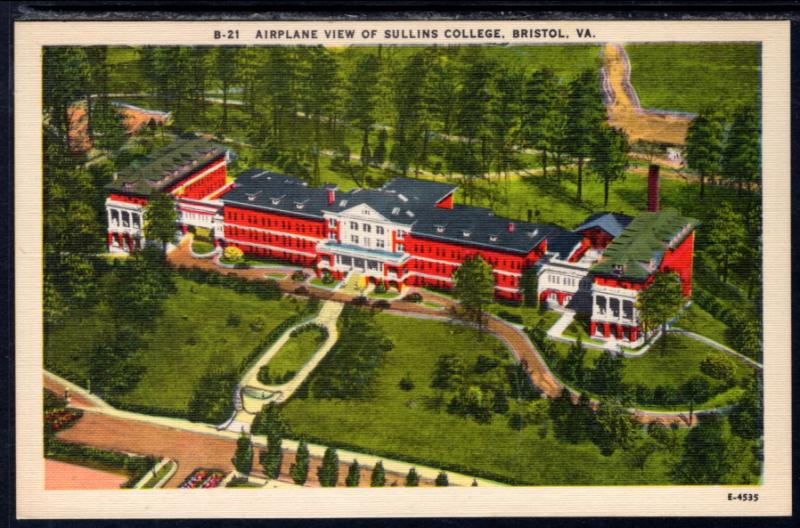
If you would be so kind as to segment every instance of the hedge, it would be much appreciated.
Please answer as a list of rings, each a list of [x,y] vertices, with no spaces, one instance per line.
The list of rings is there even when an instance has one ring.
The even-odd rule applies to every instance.
[[[221,274],[215,271],[206,270],[195,267],[188,268],[183,266],[178,266],[177,273],[182,277],[199,283],[220,286],[232,289],[239,293],[252,293],[266,300],[276,300],[281,298],[283,294],[276,280],[268,279],[254,281],[242,278],[232,274]]]
[[[129,479],[120,487],[125,488],[131,488],[149,472],[157,462],[157,458],[150,456],[133,456],[113,451],[107,451],[83,445],[65,442],[55,439],[51,439],[45,444],[46,457],[66,462],[72,462],[82,465],[91,464],[113,470],[123,470],[129,475]]]

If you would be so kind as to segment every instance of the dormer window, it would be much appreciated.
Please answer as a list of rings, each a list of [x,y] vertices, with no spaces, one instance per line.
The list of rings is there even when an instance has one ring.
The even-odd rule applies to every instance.
[[[496,242],[498,239],[497,235],[491,235],[490,234],[489,239],[491,242]]]
[[[392,213],[391,214],[396,216],[397,215],[399,214],[400,210],[400,208],[398,207],[396,207],[392,209]]]
[[[436,232],[439,233],[443,233],[445,231],[445,227],[443,226],[436,226]]]
[[[620,264],[615,264],[612,269],[613,273],[618,276],[622,275],[622,274],[624,270],[624,266]]]
[[[304,205],[304,203],[302,202],[296,202],[295,205],[296,209],[300,210],[303,209]]]
[[[469,238],[471,236],[471,232],[469,231],[463,231],[463,235],[465,238]]]
[[[341,200],[339,204],[340,207],[345,207],[347,204],[347,200]]]
[[[413,212],[409,210],[407,210],[406,213],[410,218],[413,218],[415,216]]]
[[[408,198],[402,194],[398,194],[398,197],[401,201],[406,202],[408,201]]]

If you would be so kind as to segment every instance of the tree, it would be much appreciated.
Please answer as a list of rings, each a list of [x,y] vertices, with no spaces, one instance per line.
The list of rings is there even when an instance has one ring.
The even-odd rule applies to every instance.
[[[381,128],[378,134],[377,143],[372,153],[370,160],[371,164],[376,167],[382,167],[386,158],[386,143],[388,139],[388,134],[385,128]]]
[[[723,202],[715,211],[714,215],[709,223],[707,234],[708,238],[705,251],[715,262],[720,278],[726,282],[730,277],[731,270],[734,264],[740,261],[745,253],[746,245],[746,231],[742,215],[734,211],[729,202]]]
[[[295,461],[290,468],[290,475],[296,485],[302,485],[306,483],[309,467],[309,451],[305,440],[301,439],[298,446],[295,456]]]
[[[360,480],[360,466],[357,460],[355,458],[348,468],[348,472],[345,483],[347,487],[358,487]]]
[[[365,174],[366,166],[370,163],[369,133],[375,121],[376,101],[379,63],[376,55],[370,53],[362,56],[356,63],[353,73],[349,78],[345,118],[361,131],[362,135],[361,161],[362,165],[362,175]],[[362,176],[362,186],[364,186],[364,181]]]
[[[435,486],[440,487],[445,487],[449,486],[448,475],[444,472],[440,472],[437,476],[435,480]]]
[[[318,470],[318,478],[319,482],[322,487],[335,487],[338,479],[339,465],[339,459],[335,448],[330,447],[326,449],[323,458],[322,463]]]
[[[673,469],[674,476],[679,483],[697,485],[720,484],[729,467],[728,448],[728,443],[723,434],[723,419],[715,418],[691,428],[684,440],[684,451],[681,458]]]
[[[631,416],[616,402],[613,401],[602,404],[596,414],[597,430],[598,434],[595,436],[594,440],[598,445],[605,456],[610,456],[617,448],[626,449],[631,446],[636,436],[637,428]]]
[[[46,123],[53,128],[64,151],[69,151],[69,131],[72,103],[85,93],[88,68],[84,49],[79,47],[48,46],[43,49],[43,108],[46,114]]]
[[[415,487],[419,486],[419,477],[414,467],[411,467],[406,477],[405,484],[406,487]]]
[[[647,462],[653,453],[654,454],[658,449],[658,447],[654,440],[646,438],[625,452],[626,457],[631,465],[639,470],[643,473]]]
[[[252,469],[253,457],[253,448],[251,438],[246,434],[243,431],[237,441],[237,445],[234,457],[232,461],[234,466],[239,473],[245,474],[249,474]]]
[[[539,268],[535,267],[529,267],[525,269],[524,268],[520,282],[520,287],[523,294],[523,301],[526,306],[539,306],[538,289],[538,278]]]
[[[596,141],[593,146],[589,168],[604,184],[604,206],[608,206],[609,190],[611,183],[624,179],[629,160],[627,154],[629,146],[625,132],[619,129],[602,125],[597,134]]]
[[[613,353],[607,352],[603,352],[595,361],[592,371],[589,373],[592,390],[599,394],[619,397],[623,389],[623,371],[624,365],[621,357]],[[575,350],[576,359],[581,356],[580,351]]]
[[[724,128],[722,121],[719,116],[714,113],[709,109],[702,109],[698,115],[689,126],[686,137],[686,160],[688,167],[696,172],[700,177],[700,197],[704,196],[706,178],[711,177],[719,173],[721,168]]]
[[[282,439],[279,437],[271,437],[267,436],[267,449],[261,452],[260,459],[265,475],[271,479],[277,479],[280,475],[280,471],[283,457],[282,444]]]
[[[684,301],[680,278],[677,274],[668,272],[658,272],[650,286],[639,293],[637,300],[637,308],[640,313],[640,318],[646,332],[650,332],[660,326],[662,331],[662,353],[666,351],[666,323],[675,316],[683,305]]]
[[[270,401],[256,416],[252,426],[252,430],[254,434],[264,434],[268,441],[275,440],[282,438],[289,433],[289,428],[282,415],[281,407],[273,401]]]
[[[396,77],[393,93],[393,99],[396,118],[396,123],[394,129],[394,144],[391,151],[390,159],[397,169],[405,176],[418,151],[418,145],[425,125],[423,121],[426,115],[424,93],[428,72],[427,56],[423,50],[412,55]]]
[[[761,438],[763,434],[763,405],[762,384],[761,379],[758,375],[754,375],[749,381],[745,391],[738,402],[736,407],[731,413],[729,417],[729,421],[733,434],[746,439],[753,440]]]
[[[567,154],[576,159],[577,163],[577,201],[582,201],[582,178],[585,159],[591,155],[597,135],[606,119],[607,115],[602,96],[599,79],[596,72],[592,70],[585,70],[576,77],[569,85],[566,110],[567,114],[567,121],[565,133],[565,145]]]
[[[214,70],[221,85],[222,93],[222,119],[219,130],[221,135],[228,133],[228,97],[237,69],[236,57],[237,51],[236,47],[226,46],[221,46],[215,49],[214,60]]]
[[[302,102],[305,114],[312,119],[313,129],[311,150],[312,160],[312,182],[318,185],[320,181],[319,155],[322,147],[321,124],[323,115],[327,115],[330,122],[335,122],[333,111],[337,101],[338,75],[338,64],[331,53],[330,49],[323,46],[302,48],[306,59],[307,66],[301,70],[300,86],[302,93]]]
[[[586,352],[580,336],[573,345],[572,344],[566,357],[561,360],[561,365],[559,369],[564,379],[571,382],[576,382],[580,384],[584,379],[584,360]]]
[[[163,193],[154,193],[150,198],[144,212],[144,232],[146,239],[161,242],[163,252],[166,254],[167,244],[173,241],[175,237],[177,218],[177,214],[173,200],[169,194]]]
[[[730,182],[735,184],[739,190],[751,184],[760,185],[761,177],[761,139],[759,113],[757,109],[746,106],[738,109],[735,114],[733,120],[724,149],[722,163],[722,174]]]
[[[454,292],[466,314],[468,319],[477,324],[479,329],[483,329],[486,306],[492,302],[494,291],[494,281],[492,267],[488,264],[477,254],[466,259],[453,275],[454,283]]]
[[[532,147],[541,151],[541,161],[544,178],[548,177],[548,154],[554,149],[557,138],[557,130],[561,116],[561,112],[557,102],[558,92],[562,89],[557,78],[552,70],[545,68],[534,72],[525,83],[523,90],[524,111],[523,120],[523,132],[526,143]]]
[[[378,461],[374,467],[371,474],[371,487],[383,487],[385,484],[385,471],[383,466],[382,461]]]

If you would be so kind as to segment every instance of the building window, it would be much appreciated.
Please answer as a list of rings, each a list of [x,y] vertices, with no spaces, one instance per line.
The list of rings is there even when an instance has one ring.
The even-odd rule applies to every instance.
[[[371,227],[370,225],[365,223],[366,224],[362,224],[362,229],[363,231],[368,233],[371,232]]]
[[[378,239],[377,241],[376,239],[376,247],[379,248],[385,248],[385,244],[384,240],[382,240]]]
[[[602,296],[596,296],[595,301],[596,306],[599,314],[604,315],[606,312],[606,298]]]
[[[404,238],[404,232],[399,230],[396,232],[396,236],[397,240],[403,240]]]
[[[365,236],[364,241],[364,246],[369,247],[371,242],[370,238],[366,238]]]
[[[331,232],[330,234],[329,232],[329,238],[332,240],[336,240],[337,238],[336,234],[335,232]]]
[[[355,243],[353,244],[357,244],[359,243],[359,239],[357,235],[351,235],[351,242]]]
[[[619,299],[615,298],[610,298],[609,301],[610,308],[612,312],[613,317],[617,318],[619,317],[620,309],[620,303]]]
[[[356,222],[351,222],[350,225],[351,230],[356,231],[358,231],[358,223]]]
[[[399,252],[403,252],[404,250],[404,245],[402,244],[397,244],[397,251]]]
[[[633,320],[633,302],[629,300],[623,300],[623,318],[629,320]]]
[[[384,228],[381,226],[376,226],[376,234],[381,235],[385,234],[384,233]]]

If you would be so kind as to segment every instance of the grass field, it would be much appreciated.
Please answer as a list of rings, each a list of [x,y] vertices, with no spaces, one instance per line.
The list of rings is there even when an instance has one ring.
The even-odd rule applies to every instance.
[[[307,326],[300,331],[297,335],[291,336],[288,340],[268,363],[270,375],[277,378],[283,379],[287,372],[298,372],[314,354],[325,338],[323,331],[314,326]]]
[[[132,391],[118,397],[122,402],[172,410],[185,410],[200,379],[211,362],[236,367],[268,333],[285,319],[294,314],[299,301],[289,298],[278,301],[264,301],[251,294],[238,293],[226,288],[201,284],[175,277],[177,292],[165,301],[163,314],[158,317],[152,330],[142,335],[146,345],[137,354],[137,364],[147,368],[142,378]],[[80,317],[71,319],[49,333],[45,349],[45,366],[65,375],[71,380],[85,386],[89,357],[93,348],[113,336],[114,321],[109,319],[102,305]],[[260,316],[264,324],[262,330],[254,331],[248,323]],[[228,326],[229,315],[238,315],[241,321],[238,326]]]
[[[349,446],[372,453],[429,463],[435,466],[521,483],[540,485],[667,483],[668,479],[661,454],[654,455],[642,472],[630,468],[620,451],[609,457],[603,457],[592,443],[566,444],[555,439],[551,430],[542,438],[537,427],[528,427],[518,432],[509,428],[504,417],[496,415],[492,423],[483,425],[432,408],[430,402],[434,392],[429,387],[431,373],[439,355],[446,353],[458,354],[472,363],[479,354],[490,354],[500,343],[491,336],[479,337],[474,330],[459,325],[380,314],[377,319],[384,332],[395,344],[380,367],[374,383],[374,395],[364,400],[291,399],[283,410],[294,434],[316,439],[330,445]],[[399,382],[408,373],[415,387],[407,392],[398,387]]]
[[[210,252],[214,250],[214,244],[201,240],[196,240],[196,239],[192,241],[192,251],[198,254],[205,254]]]
[[[690,44],[665,43],[661,44],[638,44],[625,46],[631,63],[631,80],[643,107],[696,113],[705,106],[734,105],[744,103],[757,105],[760,101],[760,45],[743,43],[712,43]]]
[[[714,318],[707,312],[695,303],[693,303],[673,326],[702,335],[729,347],[733,349],[731,330],[728,326]]]
[[[632,358],[623,358],[623,382],[632,386],[642,385],[650,389],[655,389],[660,386],[677,389],[692,377],[700,377],[712,383],[718,383],[700,371],[700,364],[707,356],[729,358],[725,353],[684,336],[671,334],[667,338],[667,348],[665,353],[661,353],[661,341],[657,341],[643,356]],[[739,386],[735,386],[705,402],[698,402],[698,408],[712,408],[733,403],[742,392],[741,385],[745,383],[753,373],[753,368],[733,359],[736,369],[734,378]],[[606,352],[594,349],[586,349],[584,368],[591,369],[598,357]],[[636,402],[638,407],[659,410],[685,410],[686,404],[666,405],[643,404]],[[565,357],[569,349],[569,344],[555,343],[560,357]],[[574,386],[579,390],[584,387]]]

